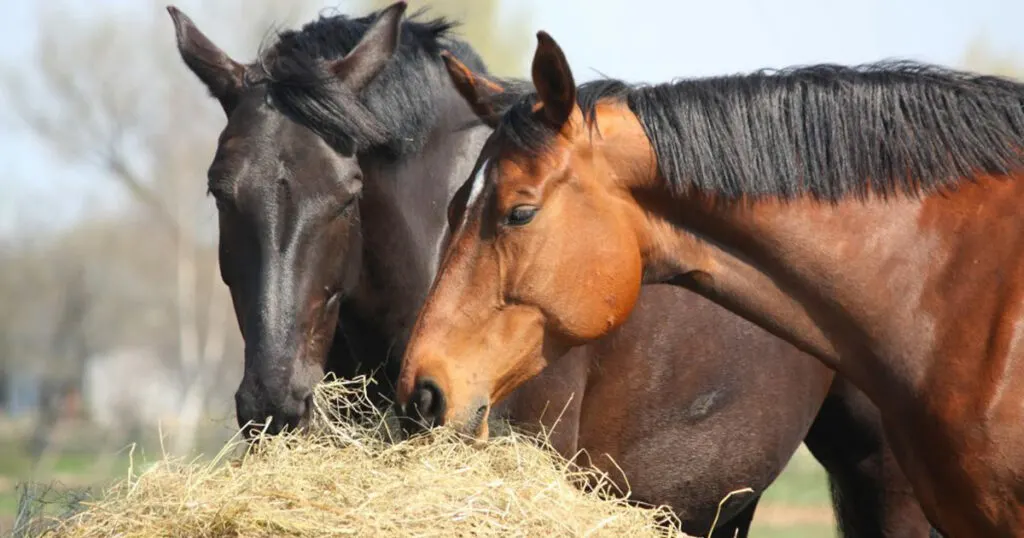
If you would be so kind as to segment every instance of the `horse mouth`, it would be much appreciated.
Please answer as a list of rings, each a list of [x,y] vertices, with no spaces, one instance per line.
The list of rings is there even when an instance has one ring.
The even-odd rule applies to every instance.
[[[242,431],[244,437],[250,445],[258,445],[262,438],[285,434],[300,435],[304,433],[312,423],[313,410],[315,405],[313,395],[311,394],[303,399],[300,405],[300,413],[294,418],[282,418],[269,416],[263,421],[249,421]]]

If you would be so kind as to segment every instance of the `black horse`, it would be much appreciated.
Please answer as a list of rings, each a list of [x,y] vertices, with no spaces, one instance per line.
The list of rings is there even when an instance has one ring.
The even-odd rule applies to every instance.
[[[440,53],[448,51],[477,73],[487,73],[484,64],[466,43],[450,37],[451,21],[402,21],[405,5],[401,2],[365,17],[325,16],[296,31],[285,31],[249,65],[236,62],[219,49],[180,11],[170,7],[182,59],[222,105],[228,120],[209,171],[208,187],[218,206],[220,265],[245,342],[244,375],[236,395],[238,423],[270,421],[269,432],[302,425],[307,416],[313,387],[327,371],[345,377],[372,373],[378,382],[374,400],[384,406],[391,398],[408,332],[432,282],[447,229],[447,206],[469,175],[489,129],[480,123],[450,81]],[[683,531],[704,535],[726,493],[749,485],[756,492],[726,504],[714,536],[746,536],[760,494],[775,479],[803,439],[830,473],[837,513],[848,536],[926,536],[928,525],[883,439],[877,412],[862,395],[807,355],[699,296],[668,285],[647,287],[632,320],[606,339],[580,349],[516,391],[494,413],[524,427],[550,429],[554,446],[567,457],[583,451],[615,478],[621,466],[636,501],[671,505],[683,521]],[[494,80],[513,96],[523,82]],[[679,354],[689,357],[685,371],[671,368]]]

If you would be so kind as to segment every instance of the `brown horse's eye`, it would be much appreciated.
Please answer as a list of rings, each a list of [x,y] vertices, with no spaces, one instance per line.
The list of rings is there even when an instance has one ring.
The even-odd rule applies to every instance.
[[[532,221],[536,214],[538,209],[537,207],[528,205],[521,205],[513,208],[507,215],[505,219],[505,224],[509,226],[522,226],[527,224]]]

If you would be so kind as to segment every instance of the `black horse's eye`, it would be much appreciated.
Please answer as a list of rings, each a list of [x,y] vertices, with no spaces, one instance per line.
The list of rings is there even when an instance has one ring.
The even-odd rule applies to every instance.
[[[230,209],[231,205],[227,195],[222,191],[218,189],[212,189],[208,191],[209,195],[213,198],[217,209],[220,211],[224,211]]]
[[[505,224],[511,226],[522,226],[527,224],[532,221],[538,211],[538,207],[527,205],[520,205],[513,208],[507,215],[505,219]]]

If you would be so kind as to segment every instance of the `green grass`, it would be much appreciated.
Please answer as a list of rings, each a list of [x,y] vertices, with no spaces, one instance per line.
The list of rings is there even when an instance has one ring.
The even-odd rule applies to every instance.
[[[17,495],[15,491],[4,491],[0,496],[0,513],[7,517],[13,516],[17,508],[18,500]]]
[[[8,477],[21,476],[25,475],[31,467],[31,461],[27,452],[24,448],[24,441],[19,439],[0,439],[0,476]]]
[[[5,439],[0,444],[0,522],[0,535],[10,532],[17,509],[21,492],[18,487],[22,482],[34,482],[43,487],[52,486],[58,490],[86,488],[92,489],[104,484],[114,476],[97,476],[92,472],[96,456],[79,452],[60,454],[52,461],[52,465],[38,476],[33,475],[33,460],[23,444],[11,439]],[[126,468],[127,458],[118,457],[113,463],[111,472],[120,473]]]
[[[10,428],[6,431],[0,430],[0,536],[5,536],[10,532],[17,509],[20,494],[19,485],[25,482],[35,484],[43,489],[38,490],[41,495],[47,486],[53,486],[55,491],[43,496],[59,502],[53,509],[61,509],[60,492],[87,490],[96,493],[114,480],[126,476],[131,462],[138,469],[147,461],[151,461],[161,453],[159,440],[146,439],[132,452],[126,442],[114,446],[88,435],[88,428],[80,435],[75,431],[65,437],[74,440],[64,442],[43,468],[37,469],[28,448],[28,433],[23,429]],[[223,442],[216,431],[208,435],[215,443],[209,441],[207,448],[220,447]],[[107,456],[100,466],[99,454]]]
[[[750,535],[751,538],[829,538],[837,536],[832,525],[815,525],[801,524],[789,526],[759,526],[755,523],[751,530]]]
[[[833,538],[837,536],[833,523],[808,522],[797,517],[791,519],[779,512],[792,511],[797,516],[831,517],[831,497],[825,472],[802,445],[779,477],[763,494],[750,533],[751,538]]]
[[[818,463],[802,445],[800,449],[793,457],[778,479],[767,489],[762,497],[762,503],[779,503],[800,506],[812,506],[831,505],[831,497],[825,472]]]

